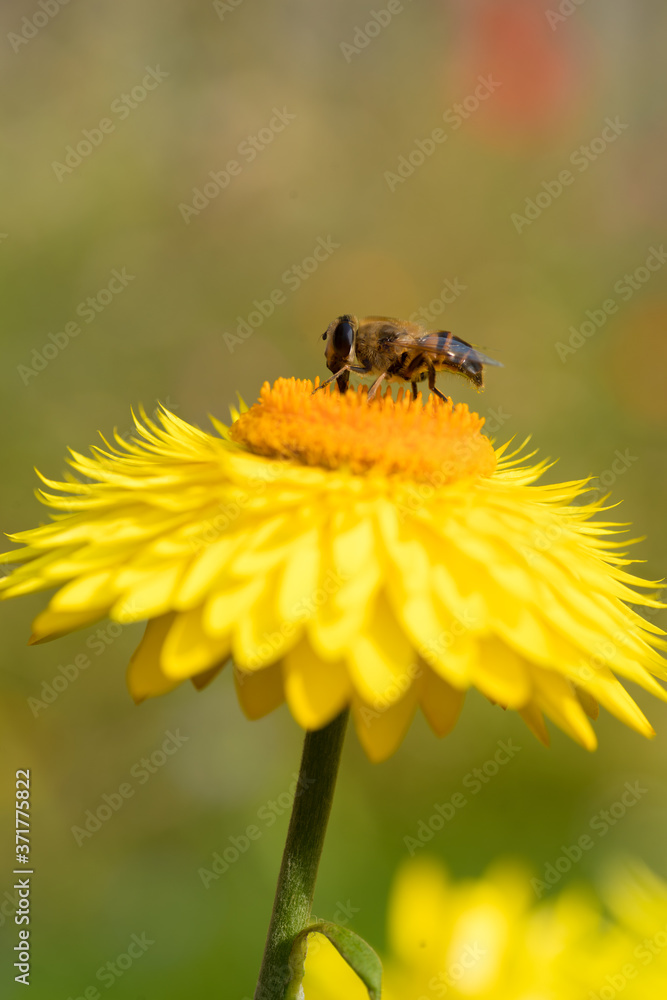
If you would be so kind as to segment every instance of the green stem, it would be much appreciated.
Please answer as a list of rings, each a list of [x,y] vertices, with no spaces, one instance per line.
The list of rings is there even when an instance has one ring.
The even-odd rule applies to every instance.
[[[290,957],[295,937],[309,924],[317,873],[335,788],[336,780],[349,713],[347,709],[323,729],[306,733],[304,742],[298,783],[283,855],[268,934],[254,1000],[283,1000],[297,995],[304,970],[290,967]]]

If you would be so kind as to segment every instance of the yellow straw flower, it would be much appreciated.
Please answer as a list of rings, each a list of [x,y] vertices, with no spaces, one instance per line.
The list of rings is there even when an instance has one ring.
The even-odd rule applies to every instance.
[[[665,995],[667,988],[667,883],[639,861],[627,861],[623,864],[616,863],[608,874],[604,888],[603,897],[616,921],[623,926],[635,944],[626,962],[617,954],[604,980],[606,989],[600,991],[600,1000],[612,997],[612,988],[629,1000],[648,1000]]]
[[[620,993],[629,1000],[652,1000],[664,994],[667,981],[667,886],[649,872],[640,870],[640,881],[617,890],[613,918],[604,915],[602,904],[588,886],[570,886],[552,900],[538,901],[530,888],[529,873],[513,862],[500,861],[478,879],[453,882],[436,860],[425,858],[407,863],[396,875],[388,908],[388,956],[383,959],[383,1000],[434,1000],[441,997],[486,1000],[612,1000]],[[367,1000],[368,992],[329,942],[315,935],[310,940],[303,984],[305,1000]],[[624,869],[623,883],[629,883],[629,873]],[[631,926],[625,908],[631,909]]]
[[[313,394],[311,382],[283,379],[263,387],[259,404],[235,414],[230,429],[213,419],[218,434],[206,433],[162,409],[158,422],[136,419],[137,435],[68,459],[78,477],[46,484],[39,497],[56,512],[52,522],[10,537],[26,546],[1,558],[24,564],[0,582],[4,597],[59,588],[34,623],[33,643],[62,635],[107,615],[121,623],[148,619],[145,635],[130,664],[127,683],[136,701],[168,691],[187,678],[203,688],[232,657],[240,703],[250,719],[265,715],[286,699],[294,718],[307,730],[322,728],[350,704],[362,744],[373,761],[388,757],[400,742],[418,704],[438,736],[449,732],[457,719],[466,690],[474,685],[493,702],[518,710],[534,733],[546,743],[545,714],[589,750],[597,743],[588,716],[595,717],[598,702],[643,734],[653,729],[616,676],[633,681],[664,699],[665,663],[656,650],[661,632],[623,603],[663,606],[631,588],[654,586],[628,573],[614,537],[618,526],[592,518],[602,503],[573,504],[586,490],[586,481],[535,486],[545,464],[523,467],[518,453],[494,447],[481,431],[483,420],[464,405],[386,395],[368,403],[365,390]]]

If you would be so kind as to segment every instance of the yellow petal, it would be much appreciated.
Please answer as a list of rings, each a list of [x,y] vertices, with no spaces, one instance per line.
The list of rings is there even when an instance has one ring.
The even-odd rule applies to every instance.
[[[512,650],[500,639],[491,636],[486,638],[480,636],[477,640],[477,656],[473,666],[473,678],[476,685],[486,696],[506,707],[515,708],[523,706],[530,698],[532,689],[528,664]]]
[[[597,745],[596,736],[575,694],[571,684],[558,673],[532,666],[531,671],[535,687],[535,700],[538,706],[564,731],[588,750],[594,750]]]
[[[465,693],[453,687],[424,663],[420,677],[420,704],[423,712],[431,727],[437,736],[442,737],[448,734],[453,728],[459,716],[464,701]]]
[[[54,611],[65,612],[75,612],[96,607],[106,610],[113,604],[117,596],[117,591],[113,585],[114,571],[104,570],[96,573],[79,576],[63,587],[54,595],[49,605]]]
[[[351,679],[356,692],[366,703],[382,707],[397,701],[413,683],[418,670],[417,657],[395,617],[384,595],[380,595],[376,602],[372,619],[352,644],[346,657]]]
[[[318,581],[320,565],[320,541],[318,531],[313,530],[307,533],[291,546],[282,569],[282,574],[278,587],[278,614],[286,622],[305,621],[313,616],[317,607],[318,593]]]
[[[502,612],[497,613],[498,601],[489,617],[491,629],[512,649],[521,657],[546,668],[572,661],[577,658],[577,651],[570,641],[565,642],[556,632],[552,623],[545,621],[535,608],[523,605],[516,600],[503,605]]]
[[[397,603],[402,603],[409,596],[422,596],[430,590],[430,552],[423,532],[419,525],[411,522],[400,524],[397,509],[392,505],[382,503],[377,506],[378,522],[385,546],[391,562],[391,567],[388,575],[393,577],[393,583],[400,589],[397,593]]]
[[[192,685],[199,691],[207,687],[224,668],[226,664],[223,663],[201,673],[194,675],[190,678]]]
[[[404,697],[399,701],[380,711],[371,705],[365,704],[355,696],[352,703],[352,711],[358,737],[370,760],[375,763],[379,763],[393,754],[405,736],[415,711],[418,699],[416,687],[413,683]]]
[[[332,538],[331,545],[331,553],[334,570],[338,576],[350,579],[362,571],[371,563],[377,561],[377,543],[373,522],[367,515],[365,505],[351,505],[349,509],[337,512],[330,529]]]
[[[583,690],[576,690],[580,700],[584,696],[596,703],[598,702],[623,722],[644,736],[651,737],[655,735],[655,731],[631,696],[610,671],[606,670],[591,671],[592,676],[582,683]],[[584,708],[588,712],[585,701],[582,701]]]
[[[204,671],[227,659],[231,651],[231,636],[211,637],[204,629],[202,623],[202,608],[197,608],[190,611],[176,614],[164,642],[161,654],[160,665],[163,672],[172,679],[183,679]]]
[[[172,598],[182,573],[181,563],[170,567],[166,566],[150,571],[145,582],[132,588],[120,597],[110,611],[110,616],[115,620],[122,623],[128,623],[158,616],[172,610]]]
[[[485,588],[480,581],[479,568],[475,566],[452,546],[444,547],[438,553],[433,565],[432,578],[434,590],[446,611],[448,618],[464,621],[471,631],[482,631],[488,627],[488,605]],[[486,572],[482,567],[482,575]]]
[[[303,533],[303,520],[301,516],[294,517],[287,514],[280,514],[273,517],[266,516],[253,523],[252,528],[242,546],[231,561],[231,571],[239,577],[253,577],[266,574],[283,563]]]
[[[545,724],[543,714],[533,701],[518,710],[520,715],[530,730],[547,749],[550,745],[550,736]]]
[[[33,623],[33,632],[29,640],[30,645],[39,644],[64,635],[94,622],[104,616],[104,612],[99,609],[89,609],[76,612],[57,612],[48,607],[36,617]]]
[[[286,620],[278,613],[275,593],[278,570],[262,580],[263,586],[262,592],[239,613],[232,634],[232,645],[234,660],[240,670],[253,670],[282,659],[291,648],[298,642],[303,631],[303,624]]]
[[[372,613],[376,595],[382,576],[378,562],[373,559],[352,576],[337,567],[324,572],[321,583],[326,597],[318,606],[315,615],[308,621],[307,628],[311,642],[318,655],[326,660],[339,659],[344,653],[347,647],[352,645]]]
[[[244,713],[248,719],[253,720],[259,719],[268,714],[280,705],[284,700],[282,669],[281,664],[275,663],[270,666],[246,673],[235,668],[234,674],[235,684],[238,699]]]
[[[260,595],[264,587],[264,582],[261,577],[237,586],[215,591],[208,598],[204,608],[203,623],[206,630],[212,637],[228,633],[237,623],[242,615]]]
[[[575,684],[573,686],[577,697],[584,710],[589,718],[594,721],[598,718],[599,712],[599,705],[596,699],[587,690]]]
[[[438,674],[457,688],[464,689],[473,684],[473,667],[477,657],[477,637],[468,630],[465,622],[452,618],[447,621],[443,630],[436,639],[419,645],[418,650],[421,656],[432,668]]]
[[[236,549],[239,543],[238,536],[224,536],[202,547],[190,564],[178,588],[174,603],[179,610],[188,610],[203,603],[211,591],[221,588],[215,584],[225,572],[231,555]]]
[[[323,727],[336,717],[350,701],[352,688],[344,661],[322,663],[315,655],[307,641],[303,640],[284,659],[283,664],[285,695],[289,708],[299,725],[308,730],[315,730]]]
[[[170,613],[148,622],[142,640],[132,656],[127,671],[127,685],[133,700],[138,704],[146,698],[166,693],[182,682],[166,676],[160,669],[160,652],[165,638],[174,620],[174,614]]]
[[[308,622],[307,629],[310,640],[316,653],[325,660],[338,660],[352,643],[368,618],[381,577],[372,520],[366,515],[366,505],[352,504],[343,510],[336,511],[321,539],[323,552],[320,584],[326,596],[318,606],[314,615]]]

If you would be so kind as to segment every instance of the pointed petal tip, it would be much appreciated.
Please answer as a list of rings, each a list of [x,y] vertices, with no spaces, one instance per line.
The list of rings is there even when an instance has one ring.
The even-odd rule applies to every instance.
[[[30,636],[27,642],[27,645],[32,646],[42,644],[53,639],[61,637],[64,633],[45,634],[38,632],[33,632]]]
[[[596,751],[598,747],[598,742],[596,734],[592,732],[584,737],[582,733],[581,744],[587,751],[591,753]]]
[[[530,729],[533,735],[542,746],[547,749],[551,749],[551,737],[549,732],[546,727],[542,728],[529,726]]]
[[[379,764],[383,763],[395,753],[396,747],[391,747],[388,749],[385,747],[379,747],[371,741],[361,741],[365,753],[371,764]]]

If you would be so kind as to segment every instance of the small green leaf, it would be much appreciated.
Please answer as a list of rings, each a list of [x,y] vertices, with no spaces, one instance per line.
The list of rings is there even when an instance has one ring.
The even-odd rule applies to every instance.
[[[324,935],[332,944],[365,985],[368,991],[370,1000],[381,1000],[381,988],[382,968],[380,959],[368,943],[349,929],[328,921],[318,921],[303,930],[295,939],[292,953],[295,957],[303,954],[303,948],[308,934],[317,933]]]

